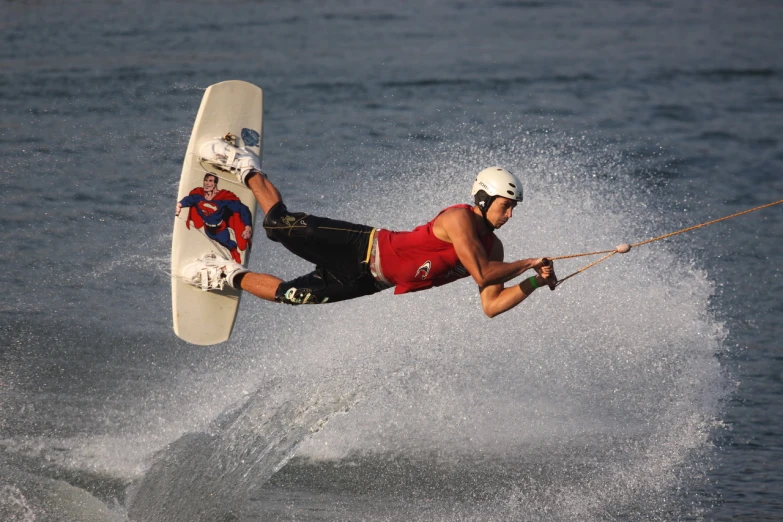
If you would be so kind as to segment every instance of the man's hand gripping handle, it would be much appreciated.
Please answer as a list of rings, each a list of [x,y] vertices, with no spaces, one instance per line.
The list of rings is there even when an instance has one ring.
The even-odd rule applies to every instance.
[[[550,290],[554,291],[556,287],[557,283],[557,277],[555,274],[553,263],[547,258],[543,258],[541,265],[541,271],[539,272],[546,281],[547,285],[549,286]]]

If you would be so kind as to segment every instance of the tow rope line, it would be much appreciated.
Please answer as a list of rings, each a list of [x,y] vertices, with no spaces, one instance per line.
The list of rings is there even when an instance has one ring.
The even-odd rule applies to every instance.
[[[594,262],[581,268],[575,272],[562,279],[558,280],[554,285],[549,287],[553,290],[567,280],[591,268],[616,254],[620,253],[624,254],[634,248],[690,231],[697,229],[746,214],[783,203],[783,199],[777,201],[746,210],[727,216],[689,227],[633,244],[629,244],[625,243],[618,245],[615,249],[546,258],[551,261],[595,255],[606,254],[601,258]]]

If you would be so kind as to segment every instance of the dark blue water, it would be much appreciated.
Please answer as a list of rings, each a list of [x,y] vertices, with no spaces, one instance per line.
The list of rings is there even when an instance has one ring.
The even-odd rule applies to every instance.
[[[781,207],[774,207],[617,256],[493,321],[484,317],[472,282],[409,296],[380,295],[325,307],[283,307],[244,298],[233,339],[214,348],[185,345],[171,332],[168,260],[176,186],[193,119],[207,85],[240,78],[265,89],[264,166],[293,209],[399,230],[419,225],[447,205],[467,201],[474,173],[498,163],[521,175],[526,201],[501,233],[508,258],[566,255],[645,239],[783,198],[783,55],[780,39],[783,11],[776,2],[525,2],[237,2],[73,2],[62,4],[0,1],[0,202],[5,211],[0,231],[0,514],[4,520],[568,520],[779,519],[783,517],[781,455],[783,260]],[[310,269],[275,244],[260,241],[250,267],[291,278]],[[587,264],[577,259],[558,264],[561,276]]]

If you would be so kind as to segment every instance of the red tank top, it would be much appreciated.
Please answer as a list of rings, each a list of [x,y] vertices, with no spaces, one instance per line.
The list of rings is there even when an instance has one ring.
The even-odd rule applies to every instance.
[[[377,233],[379,266],[383,279],[395,287],[395,294],[418,291],[446,284],[469,275],[459,260],[452,244],[436,237],[433,231],[433,222],[445,211],[454,208],[461,208],[471,211],[472,207],[466,203],[449,207],[443,210],[431,221],[408,232],[397,232],[381,229]],[[488,255],[494,243],[494,233],[488,232],[479,238]]]

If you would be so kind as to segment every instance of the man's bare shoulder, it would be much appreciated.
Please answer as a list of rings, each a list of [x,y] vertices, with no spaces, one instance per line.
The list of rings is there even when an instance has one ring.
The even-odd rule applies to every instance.
[[[441,216],[452,215],[464,215],[469,216],[473,211],[473,207],[459,205],[457,206],[453,206],[449,207],[442,211]]]
[[[472,208],[460,207],[452,207],[443,211],[436,219],[433,224],[433,231],[438,238],[448,242],[453,242],[453,237],[457,235],[464,235],[475,236],[475,228]]]

